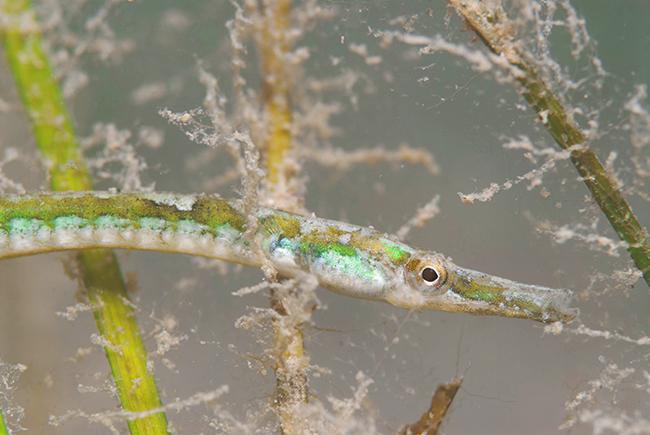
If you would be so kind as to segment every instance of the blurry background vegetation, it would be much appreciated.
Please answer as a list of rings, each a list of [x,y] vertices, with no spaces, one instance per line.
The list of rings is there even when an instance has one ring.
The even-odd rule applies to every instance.
[[[307,162],[307,207],[318,215],[393,232],[434,195],[440,195],[440,215],[408,237],[410,243],[450,255],[458,264],[521,281],[574,289],[580,296],[581,322],[587,327],[639,339],[650,334],[650,299],[647,284],[624,279],[626,270],[634,270],[623,247],[610,256],[596,243],[573,240],[560,244],[539,229],[543,220],[557,226],[582,224],[585,232],[617,239],[569,162],[563,161],[543,177],[543,185],[529,190],[526,181],[484,203],[463,204],[456,194],[474,192],[530,171],[534,166],[520,150],[504,150],[501,144],[525,134],[539,148],[556,147],[513,86],[472,70],[464,59],[441,53],[420,56],[414,47],[395,42],[385,48],[372,32],[387,30],[407,31],[412,16],[413,34],[442,37],[477,51],[486,49],[442,1],[382,1],[321,2],[336,13],[333,19],[319,21],[300,42],[311,54],[304,64],[305,88],[313,81],[348,74],[349,92],[325,92],[320,98],[340,104],[342,111],[331,120],[337,131],[330,144],[349,150],[380,145],[393,150],[403,143],[432,152],[441,172],[435,177],[419,165],[381,164],[338,171]],[[590,433],[608,422],[645,424],[638,433],[650,433],[650,375],[647,346],[566,332],[557,336],[545,334],[543,326],[525,321],[441,313],[411,314],[383,304],[352,299],[320,291],[322,305],[305,331],[313,368],[310,388],[319,400],[353,396],[359,370],[375,380],[359,414],[372,417],[381,433],[390,433],[421,415],[437,385],[459,374],[466,378],[444,427],[445,433],[554,433],[566,420],[593,411],[591,422],[575,423],[569,433]],[[225,96],[232,92],[230,41],[225,22],[233,18],[234,5],[221,1],[54,2],[36,2],[51,29],[51,51],[100,38],[78,61],[61,62],[70,85],[82,70],[89,82],[68,99],[80,137],[90,137],[99,122],[132,132],[128,141],[147,166],[139,171],[143,186],[180,192],[215,191],[209,182],[232,164],[224,152],[208,161],[205,146],[193,142],[157,114],[162,108],[180,111],[200,106],[206,89],[197,80],[197,60],[218,77]],[[268,330],[238,330],[234,322],[251,308],[269,305],[265,293],[240,298],[229,293],[262,278],[260,271],[229,266],[227,274],[207,262],[186,257],[153,253],[123,252],[119,254],[135,293],[139,316],[164,402],[229,385],[229,393],[218,401],[219,408],[265,433],[274,421],[268,410],[274,382],[261,357],[268,344]],[[90,414],[116,408],[103,350],[91,340],[96,328],[88,311],[70,321],[59,314],[75,303],[76,283],[62,272],[63,253],[0,262],[0,361],[27,366],[15,385],[13,403],[26,409],[21,425],[36,433],[108,433],[101,425],[76,417],[57,427],[48,426],[48,416],[78,409]],[[574,81],[586,80],[565,98],[599,126],[592,144],[604,161],[615,152],[614,167],[642,224],[650,226],[647,183],[634,168],[633,161],[648,157],[648,146],[638,154],[631,143],[630,111],[624,107],[650,80],[650,8],[645,1],[572,0],[592,39],[589,51],[577,60],[572,57],[570,36],[562,29],[549,33],[550,53]],[[0,61],[0,157],[9,147],[19,150],[19,159],[3,166],[3,172],[32,191],[47,186],[34,150],[30,126],[22,112],[4,56]],[[210,404],[168,414],[178,433],[211,433],[218,418]],[[104,23],[115,33],[87,32],[86,21],[108,3],[114,3]],[[591,400],[572,407],[571,402],[596,379],[605,384]],[[168,352],[156,345],[164,331],[179,340]],[[259,88],[259,75],[253,62],[244,73],[252,88]],[[88,157],[102,156],[107,140],[88,145]],[[590,63],[594,53],[608,74],[601,80]],[[237,182],[215,189],[227,197],[236,196]],[[369,56],[380,56],[380,62],[358,54],[355,44],[364,44]],[[112,175],[122,170],[122,163],[110,163],[105,169]],[[124,187],[110,177],[97,188]],[[100,49],[118,50],[105,59]],[[107,146],[121,142],[113,136]]]

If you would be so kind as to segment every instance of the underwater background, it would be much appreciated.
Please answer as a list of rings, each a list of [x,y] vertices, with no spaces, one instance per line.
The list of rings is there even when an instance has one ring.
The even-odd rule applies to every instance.
[[[352,299],[318,289],[320,303],[304,333],[311,364],[310,391],[319,401],[350,398],[357,392],[359,371],[373,381],[355,416],[372,421],[379,433],[393,433],[425,412],[437,385],[462,375],[464,381],[443,426],[443,433],[549,434],[564,426],[569,433],[650,432],[650,339],[650,291],[643,279],[635,279],[634,265],[568,159],[559,160],[539,177],[524,178],[484,202],[464,203],[457,193],[481,192],[493,183],[502,185],[542,166],[555,143],[514,86],[495,71],[479,72],[464,57],[447,52],[421,53],[416,46],[395,41],[387,44],[376,32],[389,31],[440,38],[471,51],[488,52],[471,30],[443,1],[319,1],[331,17],[314,20],[296,46],[306,50],[297,84],[296,111],[312,109],[300,143],[333,154],[329,147],[350,151],[379,147],[394,152],[404,144],[430,153],[435,163],[423,164],[421,159],[332,167],[306,155],[302,160],[306,207],[317,215],[395,233],[418,209],[438,195],[438,214],[406,237],[406,243],[447,254],[459,265],[522,282],[575,290],[580,318],[555,336],[533,321],[437,312],[409,313],[382,303]],[[242,190],[237,179],[219,180],[233,165],[227,153],[194,142],[158,113],[165,108],[178,112],[201,106],[206,91],[198,78],[198,63],[217,77],[223,96],[233,102],[232,52],[227,24],[237,9],[228,1],[72,1],[63,5],[51,0],[35,4],[52,33],[45,32],[52,53],[71,51],[85,41],[91,44],[84,54],[58,63],[76,128],[95,167],[97,188],[219,193],[234,198]],[[228,385],[230,390],[218,400],[218,413],[212,403],[167,413],[178,433],[220,433],[219,421],[226,412],[255,433],[274,431],[270,405],[275,383],[265,352],[270,340],[269,327],[236,328],[236,321],[255,307],[269,307],[266,292],[238,298],[230,293],[263,279],[260,270],[166,254],[121,251],[119,257],[128,281],[164,403]],[[540,60],[555,59],[564,99],[592,138],[589,144],[615,174],[642,226],[650,226],[648,175],[650,120],[650,101],[644,96],[650,81],[650,6],[644,1],[571,0],[589,35],[577,57],[567,2],[540,2],[540,17],[553,6],[551,18],[533,17],[520,34],[525,45],[536,48]],[[89,414],[116,409],[112,383],[90,311],[61,316],[78,301],[78,283],[63,271],[68,253],[0,261],[0,362],[27,366],[11,386],[12,403],[25,409],[20,425],[34,433],[111,433],[106,427],[78,415],[52,427],[47,419],[77,409]],[[19,155],[2,164],[2,173],[31,191],[47,189],[47,181],[3,54],[0,65],[0,155]],[[260,77],[254,44],[248,40],[247,66],[241,73],[252,93],[259,89]],[[111,2],[104,29],[88,30],[87,21]],[[510,2],[513,14],[525,9],[522,2]],[[327,123],[326,133],[316,131],[317,120]],[[543,51],[536,37],[541,34],[547,43]]]

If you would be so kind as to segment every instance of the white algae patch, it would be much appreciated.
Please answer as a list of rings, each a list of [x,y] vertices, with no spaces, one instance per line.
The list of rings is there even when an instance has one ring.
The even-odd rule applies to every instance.
[[[148,193],[144,195],[144,199],[145,198],[155,202],[156,204],[161,205],[173,206],[180,211],[191,211],[196,201],[196,195],[181,195],[169,193]]]

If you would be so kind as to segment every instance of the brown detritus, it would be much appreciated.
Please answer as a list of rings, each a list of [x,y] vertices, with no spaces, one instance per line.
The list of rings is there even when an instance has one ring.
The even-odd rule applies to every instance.
[[[505,60],[511,68],[515,79],[522,88],[523,96],[534,109],[543,121],[543,125],[561,148],[570,152],[570,159],[598,205],[620,238],[627,243],[627,250],[646,281],[650,286],[650,239],[646,230],[639,222],[620,190],[618,183],[608,172],[596,154],[589,146],[589,138],[570,116],[561,99],[546,82],[532,57],[517,44],[514,26],[498,3],[461,0],[449,0],[449,4],[457,11],[491,51]]]
[[[398,431],[398,435],[436,435],[462,383],[462,378],[454,378],[450,383],[444,384],[438,386],[432,398],[430,407],[420,418],[417,422],[405,426]]]

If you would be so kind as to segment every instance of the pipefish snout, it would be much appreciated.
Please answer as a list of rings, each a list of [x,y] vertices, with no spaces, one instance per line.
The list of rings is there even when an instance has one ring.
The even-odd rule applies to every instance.
[[[409,261],[405,269],[406,276],[410,283],[409,289],[415,289],[421,293],[424,300],[419,306],[415,304],[413,308],[424,308],[445,311],[464,312],[474,314],[483,314],[530,319],[548,323],[558,321],[568,322],[577,315],[577,310],[569,308],[573,293],[565,289],[557,289],[521,283],[513,281],[457,266],[450,260],[438,254],[416,253]]]
[[[373,229],[315,217],[297,215],[277,210],[262,208],[255,210],[256,227],[252,237],[246,235],[248,220],[239,201],[224,199],[214,195],[182,195],[167,193],[136,193],[74,192],[0,197],[0,259],[55,251],[94,248],[114,248],[161,251],[203,256],[249,265],[261,265],[265,256],[281,274],[290,277],[305,273],[313,274],[322,286],[347,296],[384,301],[408,309],[425,309],[524,318],[544,322],[569,321],[577,313],[569,307],[571,291],[524,284],[459,267],[443,255],[415,249]],[[253,242],[259,246],[252,250]]]

